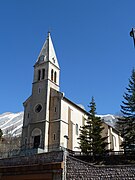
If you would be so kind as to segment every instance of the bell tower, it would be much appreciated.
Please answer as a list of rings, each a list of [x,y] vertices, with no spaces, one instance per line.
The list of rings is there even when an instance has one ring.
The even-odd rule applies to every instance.
[[[49,32],[46,40],[40,52],[36,62],[34,66],[34,74],[32,88],[32,94],[24,103],[24,119],[23,123],[22,142],[22,147],[29,148],[38,148],[38,147],[46,150],[48,145],[48,137],[49,121],[49,117],[50,95],[50,90],[53,89],[57,91],[59,91],[59,80],[60,70],[58,62],[54,48],[51,38],[50,34]]]

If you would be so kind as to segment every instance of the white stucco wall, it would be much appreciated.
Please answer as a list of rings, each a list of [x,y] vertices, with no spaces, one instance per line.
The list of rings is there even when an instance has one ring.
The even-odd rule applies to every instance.
[[[112,139],[113,143],[112,141],[113,144],[113,151],[120,151],[120,136],[118,134],[114,132],[112,126],[110,129],[110,132],[112,136]],[[110,135],[109,133],[109,137],[110,139]],[[111,140],[109,140],[110,141],[111,143]],[[121,140],[122,142],[122,139]]]
[[[67,145],[67,141],[68,141],[64,136],[66,135],[68,138],[68,110],[70,107],[71,116],[71,120],[73,124],[73,137],[72,135],[73,141],[73,148],[72,150],[76,151],[80,150],[78,149],[79,147],[79,143],[78,145],[79,140],[77,139],[79,136],[79,130],[83,123],[83,118],[87,118],[85,113],[75,106],[74,106],[63,99],[61,102],[61,135],[60,140],[61,144],[63,144],[66,149]],[[76,124],[78,124],[78,136],[76,133]]]

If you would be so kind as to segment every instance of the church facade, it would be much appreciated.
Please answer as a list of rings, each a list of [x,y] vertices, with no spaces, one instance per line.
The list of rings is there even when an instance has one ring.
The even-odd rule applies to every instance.
[[[50,33],[49,33],[34,66],[34,76],[32,86],[32,93],[30,97],[24,102],[24,115],[22,135],[22,141],[21,143],[22,147],[27,149],[32,148],[38,148],[42,149],[46,152],[51,151],[55,149],[59,149],[60,147],[67,148],[74,151],[78,151],[79,146],[78,142],[79,132],[80,127],[84,125],[85,121],[88,117],[89,113],[84,110],[84,109],[73,102],[67,98],[65,96],[60,90],[59,78],[60,74],[60,69],[58,61],[51,38]],[[104,123],[105,129],[103,135],[109,136],[108,139],[109,144],[107,149],[119,150],[121,140],[117,132],[113,131],[112,132],[113,128]]]

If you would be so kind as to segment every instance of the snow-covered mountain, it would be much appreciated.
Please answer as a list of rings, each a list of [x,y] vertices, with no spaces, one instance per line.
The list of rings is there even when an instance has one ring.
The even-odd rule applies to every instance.
[[[23,112],[15,113],[7,112],[0,115],[0,129],[2,129],[4,135],[10,134],[14,136],[16,136],[21,135],[23,122],[23,117],[24,113]],[[112,115],[108,114],[109,115],[97,115],[100,116],[103,120],[104,122],[113,127],[114,127],[117,120],[117,116]]]
[[[118,120],[118,116],[112,115],[110,114],[106,114],[108,115],[98,115],[100,118],[101,116],[101,118],[105,123],[114,128],[115,128],[115,125]]]
[[[15,113],[7,112],[0,115],[0,129],[2,129],[4,135],[6,135],[10,134],[14,136],[16,136],[21,135],[23,122],[23,115],[24,113],[23,112]]]

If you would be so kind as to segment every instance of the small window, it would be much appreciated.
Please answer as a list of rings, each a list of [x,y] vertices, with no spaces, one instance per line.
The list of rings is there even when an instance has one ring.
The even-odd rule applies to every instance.
[[[27,118],[29,118],[29,112],[27,115]]]
[[[27,145],[27,137],[24,138],[24,144],[26,148]]]
[[[40,94],[41,90],[40,86],[38,89],[38,94]]]
[[[55,70],[54,77],[54,81],[56,84],[57,74]]]
[[[51,79],[53,82],[53,74],[54,72],[52,68],[51,73]]]
[[[76,124],[76,135],[78,135],[78,124]]]
[[[38,70],[38,80],[40,80],[41,76],[41,70]]]
[[[53,57],[52,59],[55,64],[55,58]]]
[[[55,106],[55,112],[57,112],[57,108]]]
[[[44,61],[44,55],[41,55],[38,60],[40,62]]]
[[[45,69],[42,69],[42,79],[46,78],[45,77]]]
[[[56,135],[54,133],[53,136],[54,142],[56,139]]]

